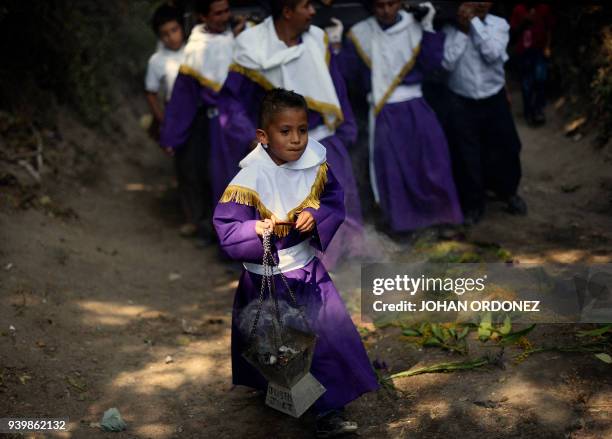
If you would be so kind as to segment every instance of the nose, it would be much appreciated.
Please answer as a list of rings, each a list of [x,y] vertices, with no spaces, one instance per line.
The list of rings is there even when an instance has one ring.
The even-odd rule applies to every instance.
[[[293,144],[299,144],[300,142],[300,136],[298,132],[297,131],[293,131],[291,135],[290,142]]]

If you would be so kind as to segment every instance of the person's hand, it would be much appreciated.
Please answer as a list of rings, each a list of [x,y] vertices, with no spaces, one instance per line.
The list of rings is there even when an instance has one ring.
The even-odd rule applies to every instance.
[[[485,20],[484,19],[489,12],[492,6],[492,2],[475,2],[473,6],[474,12],[474,14],[480,18],[481,20]]]
[[[171,156],[171,157],[175,155],[175,151],[174,148],[167,146],[162,146],[163,151],[169,156]]]
[[[235,17],[236,22],[237,23],[233,26],[232,31],[235,37],[236,36],[242,32],[245,28],[247,20],[247,16],[245,16],[240,15]]]
[[[428,9],[428,11],[421,21],[421,25],[424,30],[430,32],[434,32],[433,22],[436,11],[432,3],[428,1],[429,2],[420,3],[419,6],[424,7]]]
[[[343,23],[338,19],[333,16],[330,20],[333,24],[333,26],[324,27],[329,39],[329,41],[332,45],[341,43],[344,28]]]
[[[472,2],[463,2],[459,7],[457,11],[457,22],[459,30],[465,33],[469,33],[470,26],[470,22],[475,15],[475,13]]]
[[[276,222],[276,217],[273,216],[272,218],[261,220],[263,221],[257,221],[255,224],[255,230],[257,235],[262,236],[264,235],[264,232],[268,230],[272,232],[275,226]]]
[[[295,227],[297,230],[303,233],[309,232],[313,230],[315,225],[315,221],[313,215],[308,211],[302,211],[299,215],[296,222]]]

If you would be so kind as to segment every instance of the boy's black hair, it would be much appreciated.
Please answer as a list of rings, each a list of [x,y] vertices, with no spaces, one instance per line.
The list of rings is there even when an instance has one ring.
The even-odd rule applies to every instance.
[[[301,0],[270,0],[270,12],[272,16],[275,20],[281,17],[284,9],[286,7],[290,8],[291,10],[295,9]]]
[[[200,14],[204,15],[208,15],[210,11],[211,4],[222,0],[196,0],[195,5],[195,11]]]
[[[303,96],[295,92],[279,88],[268,91],[265,95],[262,102],[258,128],[265,129],[273,118],[275,114],[287,109],[301,109],[306,112],[308,111],[307,103]]]
[[[163,4],[156,9],[153,15],[151,22],[152,28],[155,34],[159,36],[159,30],[161,26],[167,23],[172,21],[176,21],[183,28],[183,18],[181,13],[179,9],[175,7],[168,4]]]

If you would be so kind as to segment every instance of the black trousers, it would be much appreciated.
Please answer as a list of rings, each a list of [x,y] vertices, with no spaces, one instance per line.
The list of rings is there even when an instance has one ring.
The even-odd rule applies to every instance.
[[[521,176],[520,152],[521,144],[504,88],[500,92],[488,98],[478,100],[466,98],[450,92],[447,126],[454,175],[463,211],[484,209],[487,190],[493,190],[501,199],[506,199],[516,194]]]
[[[209,122],[206,114],[206,110],[203,106],[198,112],[190,128],[190,134],[186,142],[177,149],[175,155],[175,166],[178,182],[180,199],[187,221],[197,226],[200,234],[204,237],[212,233],[212,213],[213,205],[210,175],[208,171],[210,156],[210,139],[208,131]]]

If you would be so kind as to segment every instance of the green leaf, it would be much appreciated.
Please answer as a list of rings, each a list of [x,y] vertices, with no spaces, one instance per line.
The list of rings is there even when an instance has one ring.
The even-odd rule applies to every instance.
[[[485,341],[489,339],[492,333],[491,330],[478,327],[478,334],[479,338],[481,341]]]
[[[605,353],[599,353],[594,355],[600,360],[608,364],[612,364],[612,357],[609,355]]]
[[[512,324],[511,321],[510,316],[507,315],[504,320],[503,325],[499,328],[499,332],[503,335],[505,335],[509,334],[512,328]]]
[[[407,377],[421,374],[430,373],[453,372],[453,371],[473,369],[487,365],[491,362],[486,358],[479,359],[462,362],[454,362],[440,363],[429,366],[419,368],[396,373],[387,377],[388,380],[403,377]]]
[[[487,312],[482,316],[481,321],[479,327],[484,329],[493,330],[492,323],[492,316],[491,312]]]
[[[535,328],[536,324],[532,324],[531,326],[515,332],[512,332],[502,337],[502,343],[506,344],[510,344],[514,343],[524,336],[530,332]]]
[[[449,328],[448,331],[452,338],[457,338],[457,333],[455,329],[453,328]]]
[[[593,330],[587,331],[579,331],[577,334],[578,337],[593,336],[599,336],[604,334],[608,332],[612,332],[612,324],[610,324]]]
[[[441,341],[445,339],[442,330],[438,324],[432,323],[431,325],[432,333]]]
[[[470,328],[468,327],[464,327],[462,331],[458,334],[457,339],[460,340],[461,340],[467,336],[470,330]]]
[[[424,322],[419,326],[419,331],[421,334],[425,333],[430,323]]]
[[[434,337],[430,337],[430,338],[426,340],[423,344],[423,346],[427,347],[440,346],[442,345],[442,342],[438,339]]]
[[[421,332],[415,329],[409,328],[402,330],[402,334],[405,336],[411,336],[411,337],[415,336],[417,337],[422,335]]]

